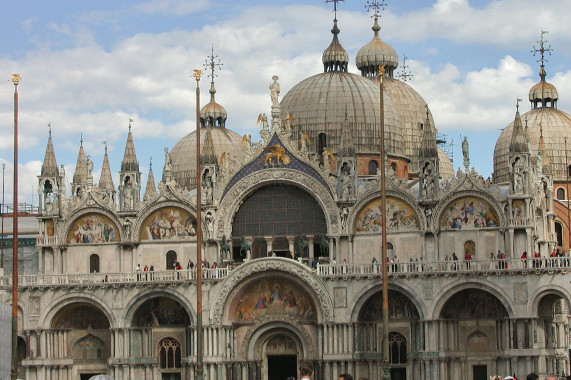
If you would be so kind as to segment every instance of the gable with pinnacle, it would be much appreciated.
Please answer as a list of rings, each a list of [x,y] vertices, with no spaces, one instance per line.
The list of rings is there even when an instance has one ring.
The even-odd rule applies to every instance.
[[[332,195],[332,191],[326,179],[321,173],[297,155],[284,144],[280,139],[277,134],[274,134],[267,145],[261,153],[238,171],[229,181],[222,194],[222,200],[236,184],[246,177],[256,172],[277,168],[286,168],[292,170],[298,171],[312,178],[319,183]]]
[[[194,205],[187,201],[182,201],[178,199],[174,200],[166,200],[162,199],[148,206],[140,212],[133,224],[132,239],[133,241],[138,242],[143,238],[141,230],[145,228],[145,223],[153,213],[163,210],[170,210],[169,211],[177,210],[192,218],[191,224],[186,223],[183,219],[181,225],[186,229],[190,228],[192,226],[196,227],[196,211]],[[197,234],[192,234],[188,231],[188,237],[193,237]],[[184,218],[184,215],[179,215],[177,219]],[[207,232],[203,229],[203,234]],[[152,238],[147,240],[153,240]],[[202,226],[204,226],[203,222]]]
[[[507,224],[505,215],[502,210],[501,206],[494,196],[486,192],[478,190],[463,190],[450,193],[447,197],[442,198],[434,210],[435,217],[432,221],[432,228],[436,231],[444,229],[483,228],[503,227]]]

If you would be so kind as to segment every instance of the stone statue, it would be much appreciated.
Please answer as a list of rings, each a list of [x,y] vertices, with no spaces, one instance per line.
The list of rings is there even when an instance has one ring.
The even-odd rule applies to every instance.
[[[133,205],[133,188],[131,183],[130,181],[125,185],[124,195],[123,210],[128,210],[132,209]]]
[[[125,235],[126,239],[129,240],[130,238],[132,222],[128,219],[127,219],[124,224],[123,227],[124,227]]]
[[[205,215],[205,220],[208,232],[210,237],[213,237],[214,233],[214,215],[211,213],[213,212],[207,212],[206,217]]]
[[[523,192],[523,176],[521,168],[521,162],[519,158],[516,158],[516,159],[513,164],[513,171],[514,179],[513,188],[514,192]]]
[[[470,164],[469,155],[469,144],[466,137],[464,137],[464,139],[462,143],[462,150],[464,162],[464,166],[467,168],[468,168]]]
[[[344,206],[341,210],[340,213],[341,229],[345,231],[347,219],[348,218],[349,210],[348,208]]]
[[[59,175],[63,178],[65,184],[65,169],[63,164],[60,165]]]
[[[205,169],[203,173],[202,180],[203,180],[202,184],[202,188],[203,192],[202,194],[203,202],[208,203],[212,203],[213,197],[213,182],[211,173],[209,169]]]
[[[352,194],[352,186],[353,188],[351,181],[351,170],[348,164],[349,163],[344,163],[341,169],[341,180],[342,198],[345,198],[343,199],[349,198]]]
[[[165,169],[166,169],[170,170],[172,166],[172,162],[170,154],[168,150],[168,148],[164,148],[165,156]]]
[[[280,78],[276,75],[275,74],[272,78],[273,82],[269,87],[271,96],[272,106],[278,106],[279,104],[280,85],[276,81]]]
[[[424,183],[425,197],[430,198],[434,197],[434,180],[433,175],[432,164],[431,163],[427,163],[424,167],[423,173],[424,175]]]
[[[88,178],[92,177],[93,165],[93,163],[90,157],[91,156],[87,156],[86,160],[87,164],[87,176]]]
[[[48,215],[52,215],[53,211],[53,204],[51,198],[51,194],[47,193],[46,195],[45,193],[45,214]]]

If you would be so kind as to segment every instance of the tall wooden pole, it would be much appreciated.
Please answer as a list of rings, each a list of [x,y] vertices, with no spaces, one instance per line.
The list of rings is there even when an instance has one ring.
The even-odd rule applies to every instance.
[[[387,251],[386,226],[386,191],[385,184],[386,178],[385,145],[384,128],[385,130],[384,119],[384,95],[383,78],[385,69],[384,65],[379,65],[380,96],[380,134],[381,190],[381,204],[380,206],[382,215],[381,219],[382,241],[381,247],[382,259],[382,310],[383,332],[382,346],[383,376],[383,380],[390,380],[389,354],[388,329],[389,316],[388,301],[388,274]]]
[[[196,80],[196,168],[197,204],[197,226],[196,230],[197,236],[197,320],[196,325],[197,347],[197,362],[195,376],[195,380],[203,380],[204,376],[203,361],[203,349],[204,343],[202,323],[202,240],[201,217],[201,181],[200,158],[200,93],[199,82],[202,74],[202,70],[195,70],[193,75]]]
[[[571,198],[569,195],[569,170],[570,170],[569,166],[567,148],[567,136],[564,140],[565,142],[565,150],[566,172],[566,188],[567,210],[567,215],[568,245],[568,254],[567,252],[568,257],[571,257],[571,219],[570,204]]]
[[[17,323],[18,317],[18,97],[17,88],[20,78],[19,74],[12,74],[12,81],[14,85],[14,159],[13,192],[13,257],[12,290],[12,352],[11,375],[11,379],[16,380],[18,376],[17,359],[17,333],[18,327]]]
[[[1,245],[0,264],[0,268],[4,269],[4,220],[5,200],[5,196],[4,198],[5,192],[5,163],[3,163],[2,166],[2,205],[0,211],[1,216],[2,214],[1,227]]]

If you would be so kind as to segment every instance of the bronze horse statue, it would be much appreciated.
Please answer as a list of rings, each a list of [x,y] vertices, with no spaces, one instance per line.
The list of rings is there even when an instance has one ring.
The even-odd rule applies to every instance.
[[[252,252],[251,251],[251,247],[252,243],[247,241],[244,236],[241,237],[240,246],[240,252],[243,259],[247,254],[248,251]]]
[[[220,251],[224,258],[231,258],[230,253],[231,255],[231,246],[230,242],[226,240],[226,236],[224,234],[220,243]]]
[[[320,253],[321,257],[327,257],[329,252],[329,242],[326,237],[326,236],[320,233],[316,235],[316,237],[315,242],[319,245],[320,249]]]

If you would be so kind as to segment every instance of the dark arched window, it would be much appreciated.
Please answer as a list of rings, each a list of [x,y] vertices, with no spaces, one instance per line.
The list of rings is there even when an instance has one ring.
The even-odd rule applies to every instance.
[[[563,246],[563,229],[561,223],[557,222],[555,222],[555,230],[557,242],[558,247],[559,246]]]
[[[175,251],[170,250],[170,251],[167,252],[166,257],[166,268],[167,270],[171,270],[175,269],[175,264],[177,260],[177,255]]]
[[[89,265],[89,272],[92,273],[99,273],[100,271],[100,260],[98,255],[96,254],[92,254],[91,256],[90,254]]]
[[[321,131],[318,135],[318,141],[317,152],[320,156],[322,154],[324,150],[327,146],[327,138],[326,133],[322,132]]]
[[[170,369],[181,368],[181,348],[180,343],[176,340],[172,338],[164,338],[159,344],[159,365],[161,369]]]
[[[390,164],[390,168],[396,173],[397,170],[397,166],[395,162],[393,162]]]
[[[378,164],[376,160],[370,160],[368,166],[368,174],[371,175],[375,175],[377,174]]]
[[[571,165],[569,165],[568,168],[568,174],[570,178],[571,176]]]
[[[389,344],[390,364],[407,364],[407,354],[406,339],[402,334],[394,332],[389,333]]]
[[[51,194],[53,192],[53,188],[52,184],[48,179],[44,184],[44,194]]]
[[[556,195],[558,200],[565,200],[565,190],[562,188],[558,188],[557,191]]]
[[[393,258],[393,244],[389,242],[387,242],[387,257],[392,258]]]

